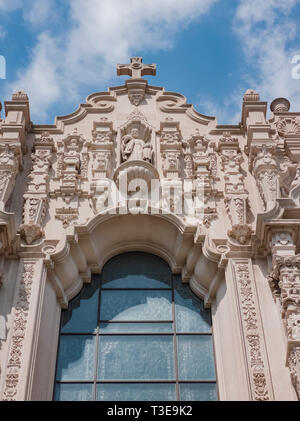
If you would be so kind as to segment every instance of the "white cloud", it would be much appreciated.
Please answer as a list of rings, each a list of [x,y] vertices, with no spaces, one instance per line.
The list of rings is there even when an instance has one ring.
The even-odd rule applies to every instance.
[[[242,101],[243,93],[240,89],[236,89],[231,95],[228,95],[224,98],[212,98],[211,96],[202,93],[198,95],[199,99],[195,105],[196,109],[202,113],[209,116],[216,116],[218,124],[238,124],[241,120],[241,105]]]
[[[52,16],[56,14],[55,0],[26,0],[24,5],[24,0],[23,1],[22,6],[25,20],[35,27],[41,26],[44,22],[48,20],[52,21]]]
[[[240,0],[235,17],[234,28],[242,44],[246,60],[250,63],[251,67],[255,69],[255,73],[252,77],[248,75],[249,86],[259,91],[262,100],[266,100],[270,101],[277,97],[287,97],[291,102],[293,109],[300,109],[300,85],[299,80],[292,79],[292,64],[291,62],[293,55],[298,53],[295,49],[297,38],[297,26],[299,23],[295,21],[293,13],[294,7],[299,4],[299,0],[287,0],[283,2],[280,0]]]
[[[21,7],[21,0],[9,0],[11,1],[5,0],[0,0],[0,11],[3,12],[9,12],[20,7]]]
[[[98,83],[99,87],[104,86],[115,73],[115,65],[119,62],[127,61],[132,54],[141,54],[143,50],[154,50],[168,48],[172,46],[175,34],[181,31],[192,21],[205,14],[217,0],[154,0],[150,2],[138,0],[86,0],[83,5],[82,0],[69,0],[70,15],[66,32],[60,35],[47,33],[40,34],[32,54],[32,60],[29,66],[20,73],[18,78],[9,88],[14,90],[24,88],[29,94],[33,118],[40,120],[45,117],[47,111],[53,103],[61,100],[72,101],[77,98],[80,87],[89,84]],[[24,17],[29,21],[35,21],[35,12],[24,12]],[[52,12],[46,8],[40,11],[43,21]]]
[[[14,91],[21,89],[26,91],[30,97],[30,104],[32,115],[38,115],[42,119],[47,118],[47,109],[46,105],[58,100],[59,100],[61,94],[58,67],[57,63],[61,60],[60,53],[56,47],[55,43],[52,38],[45,33],[42,33],[38,38],[38,42],[36,47],[33,52],[31,63],[24,73],[20,70],[18,80],[8,88]]]

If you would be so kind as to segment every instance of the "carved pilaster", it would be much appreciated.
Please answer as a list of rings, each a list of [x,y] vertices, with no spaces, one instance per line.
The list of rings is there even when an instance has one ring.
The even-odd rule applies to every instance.
[[[65,229],[72,221],[77,219],[78,215],[79,197],[88,195],[88,191],[84,191],[83,187],[86,180],[88,180],[89,160],[89,148],[90,144],[76,129],[60,141],[58,143],[57,163],[56,172],[56,179],[60,179],[60,188],[55,193],[56,197],[61,197],[62,201],[61,202],[62,206],[56,209],[55,218],[61,220]]]
[[[7,401],[16,401],[19,387],[20,387],[21,373],[25,339],[27,329],[29,312],[31,301],[33,280],[36,264],[32,262],[28,263],[24,263],[23,272],[19,288],[19,290],[15,308],[10,347],[6,368],[4,389],[3,393],[2,400]]]
[[[23,223],[20,227],[20,232],[22,237],[28,245],[39,239],[43,234],[43,230],[42,226],[48,203],[49,183],[49,173],[52,162],[52,153],[54,150],[54,143],[53,139],[48,132],[43,132],[40,137],[36,138],[34,142],[34,152],[32,155],[32,162],[33,164],[29,179],[27,190],[24,196],[25,200],[23,216]]]
[[[101,122],[94,122],[94,127],[92,133],[93,140],[90,145],[89,149],[92,153],[92,172],[93,180],[96,180],[110,177],[112,168],[112,157],[114,136],[115,132],[113,130],[112,122],[107,121],[104,117]]]
[[[0,155],[0,208],[2,211],[5,207],[5,205],[13,190],[16,176],[18,171],[18,161],[16,156],[14,152],[15,148],[10,146],[7,144],[2,144],[0,147],[1,152]]]
[[[241,163],[243,159],[242,156],[237,138],[232,138],[230,134],[225,132],[219,142],[218,149],[221,156],[222,168],[224,172],[225,188],[225,202],[226,208],[232,227],[232,229],[228,231],[228,235],[242,245],[249,243],[251,237],[252,229],[247,223],[248,192],[245,188],[244,181],[244,177],[242,172]]]
[[[182,141],[184,161],[184,179],[193,179],[195,200],[195,211],[196,217],[201,217],[203,225],[208,228],[210,226],[210,222],[216,217],[216,202],[219,192],[215,190],[214,185],[215,181],[218,181],[217,174],[217,157],[215,151],[215,143],[212,137],[205,135],[201,135],[199,130],[197,128],[194,133],[188,138]]]
[[[179,178],[181,175],[181,159],[183,159],[182,141],[182,137],[178,122],[166,120],[165,122],[161,122],[160,139],[160,147],[161,153],[163,160],[163,173],[166,178],[170,179]]]
[[[251,259],[231,259],[231,262],[236,290],[241,322],[246,360],[248,369],[249,381],[252,399],[258,401],[267,401],[273,399],[271,381],[269,374],[269,369],[267,359],[261,320],[259,309],[256,289],[253,274]]]

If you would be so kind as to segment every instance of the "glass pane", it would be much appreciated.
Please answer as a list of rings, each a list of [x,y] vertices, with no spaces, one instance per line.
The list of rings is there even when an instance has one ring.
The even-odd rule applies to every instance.
[[[180,277],[174,275],[174,285],[175,289],[174,294],[175,301],[176,323],[176,328],[177,332],[197,332],[206,333],[211,331],[211,322],[210,311],[205,309],[202,301],[194,296],[188,285],[182,284]]]
[[[172,320],[172,296],[171,291],[124,291],[120,290],[116,291],[106,291],[102,290],[101,295],[100,316],[101,320],[111,320],[115,321],[119,320],[123,321],[130,320]]]
[[[92,401],[92,384],[56,384],[55,390],[55,394],[54,401]]]
[[[212,339],[210,335],[200,336],[181,335],[177,336],[179,368],[179,380],[215,380],[214,363],[213,354]]]
[[[67,381],[70,380],[93,380],[94,358],[94,338],[91,336],[76,335],[76,336],[70,335],[66,336],[61,336],[59,348],[57,372],[57,380]]]
[[[180,384],[180,400],[183,401],[217,401],[218,399],[217,395],[216,384],[208,383],[196,384],[195,382],[190,384]]]
[[[97,401],[171,401],[176,400],[175,384],[148,384],[145,383],[141,384],[97,384]]]
[[[108,288],[168,288],[171,284],[171,272],[166,262],[154,255],[140,252],[136,253],[126,253],[113,258],[103,267],[102,279],[103,287]]]
[[[173,327],[171,321],[170,323],[100,323],[100,333],[173,333]]]
[[[99,346],[98,379],[142,380],[146,379],[153,380],[163,380],[174,379],[173,336],[133,336],[100,336]]]
[[[92,283],[89,285],[85,285],[79,295],[70,302],[68,310],[63,310],[62,312],[61,331],[64,333],[93,333],[93,332],[97,325],[98,293],[99,295],[99,282],[97,278],[92,280]]]

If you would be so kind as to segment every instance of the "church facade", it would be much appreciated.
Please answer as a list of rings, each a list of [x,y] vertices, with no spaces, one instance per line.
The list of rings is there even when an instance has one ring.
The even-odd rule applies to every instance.
[[[124,85],[93,94],[72,114],[56,118],[54,125],[36,125],[31,122],[28,96],[22,91],[17,92],[4,105],[5,116],[0,123],[0,399],[5,401],[26,400],[52,400],[56,373],[61,316],[85,288],[90,286],[111,260],[125,253],[142,253],[158,256],[211,313],[213,353],[218,400],[227,401],[296,401],[300,398],[300,113],[290,112],[288,99],[278,98],[271,103],[271,117],[267,120],[267,105],[254,90],[248,90],[242,99],[241,121],[239,125],[218,125],[215,117],[201,115],[182,95],[148,84],[143,75],[156,75],[156,65],[145,65],[140,57],[133,57],[129,64],[116,66],[118,75],[129,75]],[[196,346],[184,356],[192,363],[197,356]]]

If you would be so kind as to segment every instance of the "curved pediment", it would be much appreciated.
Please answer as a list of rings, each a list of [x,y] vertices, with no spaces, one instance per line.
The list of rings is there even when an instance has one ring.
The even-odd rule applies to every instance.
[[[43,246],[44,260],[48,268],[48,274],[63,307],[67,306],[68,301],[80,291],[84,282],[90,282],[91,273],[100,273],[105,263],[114,256],[128,251],[142,251],[154,254],[164,259],[169,265],[173,273],[182,273],[185,282],[189,281],[194,292],[209,302],[211,282],[215,282],[216,274],[220,272],[218,264],[222,254],[216,250],[212,251],[214,259],[210,260],[203,254],[201,246],[196,243],[195,228],[186,226],[179,218],[172,214],[152,215],[98,215],[84,226],[76,226],[68,230],[66,234],[58,244],[47,245]],[[29,246],[27,250],[33,251],[34,246]],[[205,250],[209,248],[206,241]]]
[[[148,85],[148,81],[142,80],[133,83],[138,83],[142,84],[142,93],[139,93],[135,85],[132,87],[130,80],[121,86],[111,87],[105,92],[96,92],[88,95],[85,103],[79,105],[77,109],[69,114],[62,116],[56,116],[55,121],[53,125],[33,125],[32,128],[36,134],[44,130],[48,130],[59,133],[64,131],[66,126],[78,123],[85,119],[87,115],[92,114],[97,115],[110,114],[114,112],[123,112],[124,107],[133,109],[138,106],[142,110],[146,107],[153,107],[152,113],[156,112],[156,103],[161,113],[161,119],[165,119],[164,114],[185,114],[190,119],[201,125],[206,126],[213,123],[214,128],[217,126],[216,117],[204,115],[196,110],[192,104],[188,104],[185,96],[179,93],[166,91],[164,88],[155,86]],[[128,100],[124,102],[124,98]]]

